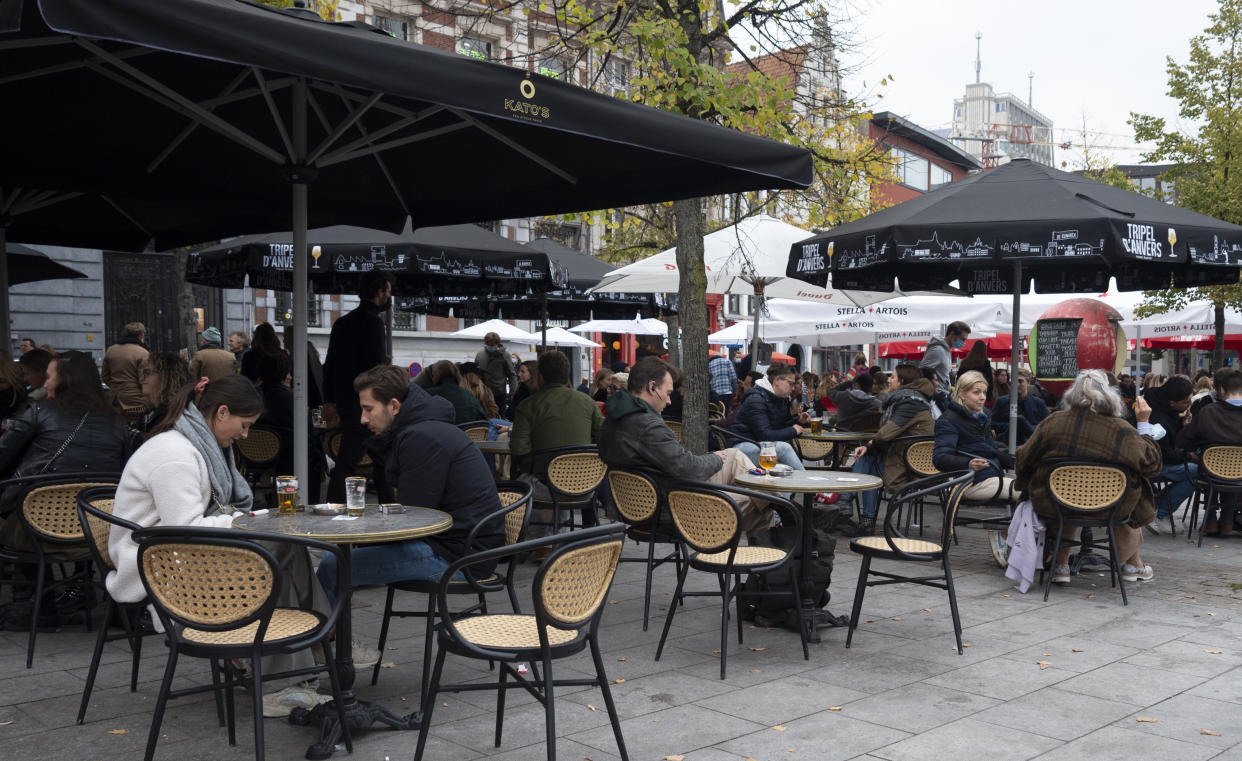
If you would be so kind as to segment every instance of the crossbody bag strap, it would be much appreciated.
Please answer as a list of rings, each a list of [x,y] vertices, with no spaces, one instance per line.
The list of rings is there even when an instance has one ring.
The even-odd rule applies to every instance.
[[[61,444],[49,460],[45,462],[37,474],[43,474],[64,452],[83,426],[90,413],[86,412],[82,417],[78,424],[69,435]]]

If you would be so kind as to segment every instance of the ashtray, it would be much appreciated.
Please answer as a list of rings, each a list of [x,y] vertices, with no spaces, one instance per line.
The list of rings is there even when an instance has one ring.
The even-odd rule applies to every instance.
[[[405,513],[405,508],[403,504],[399,503],[383,503],[379,505],[379,512],[386,515],[401,514]]]
[[[786,477],[791,475],[794,471],[792,467],[784,464],[777,464],[770,469],[770,475],[774,477]]]
[[[343,515],[347,512],[344,503],[321,503],[317,504],[308,505],[308,507],[314,514],[324,516],[332,516]]]

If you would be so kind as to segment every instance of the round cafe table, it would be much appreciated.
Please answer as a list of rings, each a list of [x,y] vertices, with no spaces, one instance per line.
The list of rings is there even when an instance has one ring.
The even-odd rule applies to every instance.
[[[507,440],[497,440],[493,441],[476,441],[475,444],[482,453],[489,454],[501,454],[506,455],[510,453],[510,442]]]
[[[808,426],[798,438],[810,440],[831,442],[838,445],[851,443],[860,444],[870,440],[876,432],[859,432],[840,430],[827,430],[817,434],[811,433]],[[831,451],[831,455],[828,466],[834,468],[838,466],[839,460],[838,455],[840,447],[835,445]]]
[[[350,552],[353,546],[401,541],[429,536],[448,530],[452,525],[452,517],[443,511],[427,508],[406,506],[403,514],[381,514],[376,506],[368,505],[364,515],[356,518],[345,516],[321,516],[309,511],[282,516],[274,511],[261,515],[242,514],[234,518],[233,527],[240,530],[260,531],[316,539],[337,544],[344,550],[343,560],[338,566],[337,592],[341,599],[342,610],[337,626],[337,661],[347,720],[351,731],[368,728],[377,721],[395,729],[418,729],[421,724],[421,710],[405,716],[397,715],[380,705],[357,700],[352,691],[355,675],[352,653],[351,571]],[[295,708],[290,715],[290,723],[301,725],[318,724],[321,728],[321,737],[306,752],[306,759],[325,759],[331,756],[343,735],[334,709],[328,703],[311,709]]]
[[[783,477],[758,476],[748,472],[736,476],[733,484],[751,489],[776,493],[795,493],[803,495],[803,513],[801,523],[801,544],[800,557],[807,558],[811,555],[813,538],[813,494],[824,492],[849,493],[872,491],[882,486],[882,479],[873,475],[821,470],[795,471],[790,475]],[[808,642],[821,642],[818,627],[848,625],[848,616],[835,617],[817,607],[817,601],[804,596],[801,601],[803,612],[802,620]],[[809,564],[803,561],[799,589],[809,591],[812,587]]]

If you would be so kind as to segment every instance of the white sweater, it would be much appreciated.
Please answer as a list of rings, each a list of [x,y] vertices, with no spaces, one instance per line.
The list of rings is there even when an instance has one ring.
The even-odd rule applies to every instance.
[[[231,525],[232,515],[203,516],[211,497],[210,483],[205,459],[184,435],[176,431],[167,431],[148,440],[129,459],[117,488],[114,505],[114,515],[145,527],[158,525],[227,527]],[[109,536],[109,553],[117,569],[108,574],[105,585],[113,598],[120,602],[138,602],[146,596],[137,567],[138,547],[128,530],[114,527]]]

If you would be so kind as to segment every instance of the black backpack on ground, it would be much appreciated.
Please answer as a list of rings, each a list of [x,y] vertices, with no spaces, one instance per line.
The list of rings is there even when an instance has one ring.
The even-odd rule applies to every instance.
[[[759,626],[775,626],[798,630],[799,626],[797,611],[799,603],[794,597],[787,570],[783,568],[771,574],[753,574],[747,577],[739,594],[740,609],[743,619],[752,621]],[[804,596],[816,601],[817,607],[822,608],[830,602],[830,587],[836,544],[835,536],[814,528],[811,548],[810,565],[811,590],[800,590]],[[800,535],[786,527],[773,527],[759,544],[797,550],[800,544]],[[796,557],[789,562],[802,581],[802,558]],[[756,595],[759,590],[776,591],[784,594]]]

